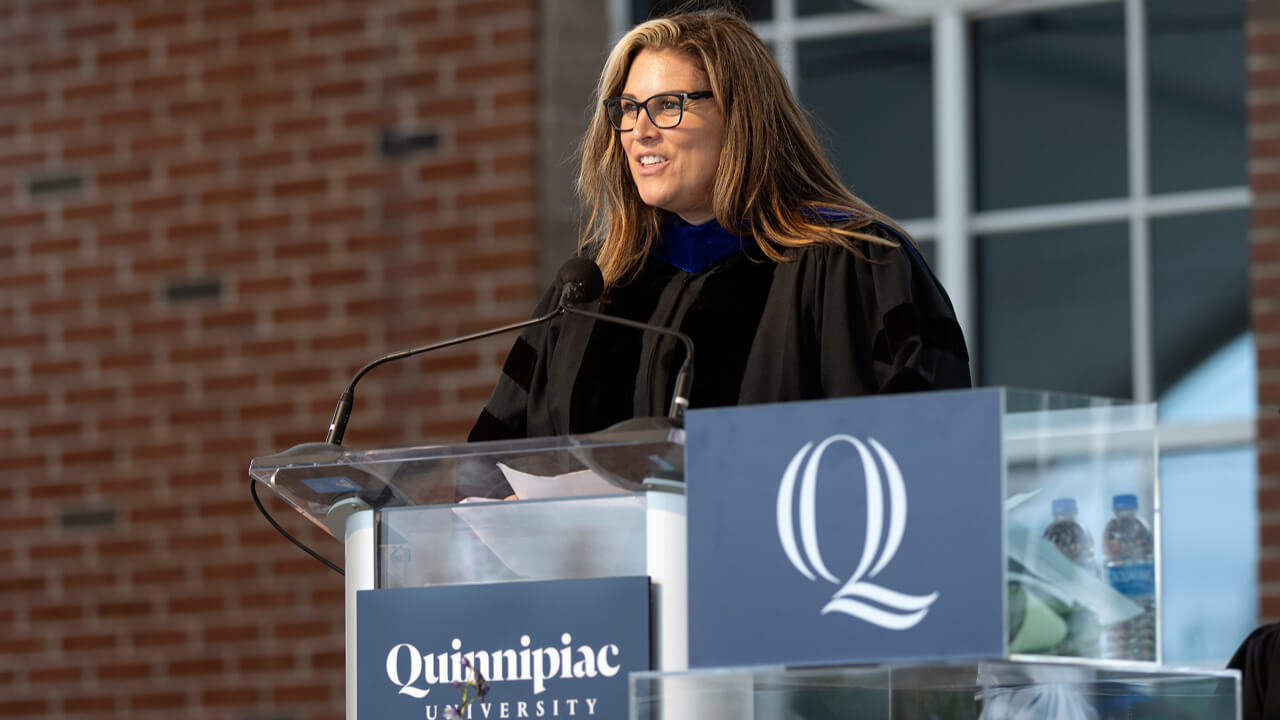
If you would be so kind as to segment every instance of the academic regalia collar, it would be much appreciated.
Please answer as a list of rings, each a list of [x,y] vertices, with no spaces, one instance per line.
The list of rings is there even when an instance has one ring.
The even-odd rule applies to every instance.
[[[669,264],[691,273],[701,272],[723,259],[743,250],[744,246],[743,238],[729,232],[714,219],[699,225],[691,225],[672,212],[666,216],[661,228],[661,236],[651,250],[651,254]]]

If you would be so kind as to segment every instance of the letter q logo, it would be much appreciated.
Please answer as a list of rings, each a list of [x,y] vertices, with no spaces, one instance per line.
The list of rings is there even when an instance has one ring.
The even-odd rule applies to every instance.
[[[811,581],[821,578],[839,586],[842,582],[828,570],[820,553],[816,523],[816,489],[821,458],[830,445],[840,442],[852,445],[860,455],[866,487],[866,537],[860,561],[852,575],[834,594],[820,613],[843,613],[887,629],[906,630],[921,622],[939,595],[938,591],[922,596],[904,594],[869,582],[891,562],[899,547],[906,527],[907,499],[901,471],[891,454],[875,438],[868,438],[869,446],[853,436],[839,434],[827,438],[815,447],[813,442],[806,443],[790,461],[782,477],[777,500],[777,526],[782,547],[787,557],[799,572]],[[884,468],[884,484],[883,488],[879,464]]]

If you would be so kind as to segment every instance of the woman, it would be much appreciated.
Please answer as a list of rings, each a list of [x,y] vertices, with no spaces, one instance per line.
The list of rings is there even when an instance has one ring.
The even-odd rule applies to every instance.
[[[767,48],[742,18],[724,9],[683,13],[647,22],[631,30],[612,51],[597,86],[597,111],[584,138],[578,188],[587,215],[581,253],[598,262],[606,280],[599,312],[681,330],[691,337],[696,348],[692,408],[970,386],[967,352],[949,300],[904,232],[845,188],[830,165]],[[515,342],[496,390],[469,437],[472,441],[591,432],[634,417],[665,415],[684,348],[668,336],[563,315],[552,323],[529,329]],[[553,286],[541,300],[537,313],[553,310],[561,292]]]

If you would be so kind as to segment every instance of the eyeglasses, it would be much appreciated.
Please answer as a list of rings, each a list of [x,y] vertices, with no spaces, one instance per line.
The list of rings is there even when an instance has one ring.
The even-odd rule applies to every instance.
[[[642,107],[655,127],[666,129],[674,128],[682,122],[686,101],[713,97],[713,91],[699,91],[688,93],[671,93],[657,94],[643,101],[622,97],[609,98],[602,101],[606,114],[613,127],[619,131],[628,131],[633,129]]]

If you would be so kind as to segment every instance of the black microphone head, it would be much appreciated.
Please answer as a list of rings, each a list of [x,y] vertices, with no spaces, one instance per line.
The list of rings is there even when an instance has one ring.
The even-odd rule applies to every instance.
[[[556,280],[561,286],[561,305],[577,305],[592,302],[600,297],[604,289],[604,280],[600,269],[594,261],[586,257],[576,256],[564,263],[558,271]]]

